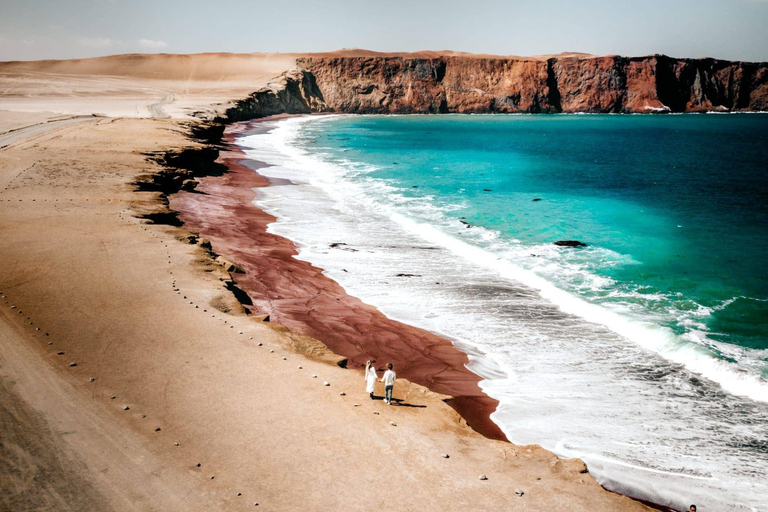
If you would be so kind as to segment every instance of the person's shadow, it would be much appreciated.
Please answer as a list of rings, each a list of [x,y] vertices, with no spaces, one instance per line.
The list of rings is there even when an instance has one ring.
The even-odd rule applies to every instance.
[[[393,397],[391,401],[393,406],[403,407],[418,408],[425,408],[428,406],[424,405],[410,404],[401,399],[395,398]],[[379,400],[383,401],[385,397],[381,396],[374,395],[372,400]]]

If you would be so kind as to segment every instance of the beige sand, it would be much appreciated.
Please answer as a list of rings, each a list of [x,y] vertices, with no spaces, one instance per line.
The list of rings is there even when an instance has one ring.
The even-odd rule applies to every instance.
[[[186,81],[203,56],[184,60],[175,74],[160,81],[145,77],[149,64],[140,70],[122,69],[127,78],[116,78],[112,67],[86,69],[89,76],[63,75],[67,65],[52,71],[49,64],[25,64],[23,70],[0,66],[0,111],[0,125],[18,130],[0,135],[0,480],[0,510],[106,511],[111,510],[238,510],[255,507],[268,510],[489,510],[646,510],[641,504],[603,490],[577,461],[560,460],[544,450],[489,440],[473,432],[438,396],[400,380],[395,395],[418,407],[390,407],[367,399],[361,372],[302,355],[317,346],[278,327],[246,317],[222,283],[229,276],[197,246],[185,243],[182,229],[147,224],[136,216],[153,206],[154,193],[135,193],[129,182],[158,168],[144,154],[189,145],[180,119],[213,103],[228,102],[265,83],[292,59],[250,55],[248,75],[234,77],[230,88],[225,69],[218,80]],[[174,119],[149,119],[157,102],[167,90],[174,98],[160,107]],[[56,117],[96,113],[126,117],[85,117],[44,123]],[[159,56],[153,63],[158,74],[169,66]],[[25,128],[18,112],[35,112]]]

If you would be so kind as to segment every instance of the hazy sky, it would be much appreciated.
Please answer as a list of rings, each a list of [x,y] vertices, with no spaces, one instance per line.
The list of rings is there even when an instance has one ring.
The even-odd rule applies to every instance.
[[[546,1],[486,0],[376,0],[272,0],[268,1],[222,0],[0,0],[0,60],[86,57],[128,52],[166,52],[170,53],[279,51],[286,52],[322,51],[353,47],[384,51],[449,50],[510,55],[532,55],[575,51],[599,54],[641,55],[659,52],[678,57],[710,56],[734,60],[768,61],[768,0],[550,0]]]

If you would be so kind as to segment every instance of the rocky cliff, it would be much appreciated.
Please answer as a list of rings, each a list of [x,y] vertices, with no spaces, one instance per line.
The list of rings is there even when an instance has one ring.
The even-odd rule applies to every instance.
[[[566,56],[546,58],[519,58],[460,56],[435,56],[421,58],[406,56],[313,57],[297,59],[300,71],[293,74],[288,85],[297,92],[298,103],[289,101],[292,111],[332,111],[350,113],[538,113],[574,112],[615,113],[729,111],[768,111],[768,63],[733,62],[713,59],[677,59],[659,55],[632,58],[616,56]],[[285,102],[273,91],[268,99],[274,108]]]
[[[318,88],[312,73],[304,70],[297,69],[285,73],[275,82],[251,94],[245,99],[239,101],[233,106],[226,110],[224,117],[228,122],[240,121],[286,113],[294,114],[333,111],[323,100],[322,92]]]

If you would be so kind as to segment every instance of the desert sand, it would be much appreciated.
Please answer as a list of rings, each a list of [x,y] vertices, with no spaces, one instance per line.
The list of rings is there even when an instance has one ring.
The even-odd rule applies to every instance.
[[[415,407],[389,407],[366,396],[361,370],[337,366],[338,358],[318,342],[246,312],[226,286],[231,276],[198,244],[188,244],[186,228],[149,223],[142,215],[158,208],[159,194],[136,191],[133,181],[161,169],[148,155],[198,145],[188,137],[190,118],[210,117],[292,66],[295,55],[126,56],[80,61],[0,64],[0,445],[0,511],[239,510],[256,507],[268,510],[554,510],[646,510],[645,505],[601,489],[578,460],[563,460],[536,446],[517,446],[478,435],[437,393],[400,379],[394,396]]]

